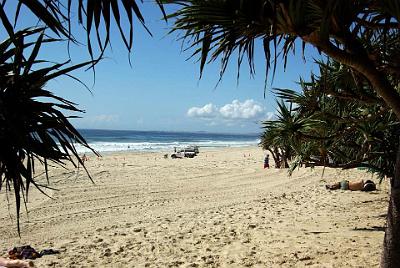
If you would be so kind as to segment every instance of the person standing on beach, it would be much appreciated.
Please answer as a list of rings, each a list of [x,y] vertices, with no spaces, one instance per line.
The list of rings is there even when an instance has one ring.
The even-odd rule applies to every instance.
[[[88,156],[87,158],[86,154],[82,154],[84,155],[81,157],[82,162],[84,163],[84,162],[88,161]]]
[[[265,157],[264,162],[264,169],[267,168],[269,169],[269,156],[268,153]]]

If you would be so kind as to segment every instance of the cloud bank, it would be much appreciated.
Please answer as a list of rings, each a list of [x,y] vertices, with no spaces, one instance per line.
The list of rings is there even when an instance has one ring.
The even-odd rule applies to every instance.
[[[238,100],[234,100],[230,103],[226,104],[221,107],[217,107],[217,106],[211,103],[207,104],[202,107],[192,107],[188,109],[187,114],[188,117],[203,119],[215,122],[216,121],[224,121],[231,125],[235,122],[240,122],[251,120],[269,120],[273,117],[274,113],[270,112],[266,112],[264,107],[260,104],[252,99],[249,99],[242,102]]]

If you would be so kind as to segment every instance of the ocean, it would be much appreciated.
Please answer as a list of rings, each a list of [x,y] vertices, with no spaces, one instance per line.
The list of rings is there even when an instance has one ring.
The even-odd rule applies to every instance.
[[[206,147],[210,148],[221,147],[238,147],[258,145],[259,141],[259,134],[225,134],[201,132],[175,132],[153,131],[139,131],[117,130],[106,130],[80,129],[79,131],[93,149],[99,152],[135,151],[173,151],[174,147],[181,148],[190,145],[196,145],[202,148]],[[77,145],[76,147],[79,153],[91,152],[87,148]]]

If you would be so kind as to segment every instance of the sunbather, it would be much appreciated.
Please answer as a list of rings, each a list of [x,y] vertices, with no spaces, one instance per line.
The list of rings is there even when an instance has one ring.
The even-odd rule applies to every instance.
[[[342,180],[342,181],[335,183],[326,185],[326,188],[330,190],[334,190],[339,189],[343,190],[360,191],[372,191],[376,190],[376,185],[373,181],[369,180],[363,181],[365,180],[356,181],[354,182],[346,180]]]

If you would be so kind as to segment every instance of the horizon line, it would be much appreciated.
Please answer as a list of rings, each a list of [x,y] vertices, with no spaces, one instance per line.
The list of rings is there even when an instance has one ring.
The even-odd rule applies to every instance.
[[[222,132],[218,132],[200,131],[202,130],[196,131],[186,131],[166,130],[143,130],[123,129],[111,129],[91,128],[75,128],[78,130],[91,130],[110,131],[128,131],[147,132],[160,132],[179,133],[197,133],[216,134],[220,134],[239,135],[261,135],[262,131],[260,131],[260,133],[253,132],[243,133],[238,133]]]

